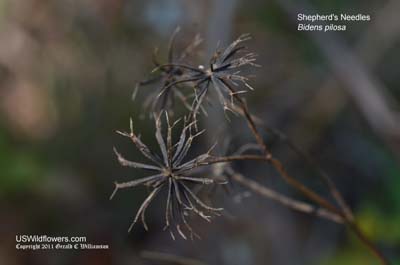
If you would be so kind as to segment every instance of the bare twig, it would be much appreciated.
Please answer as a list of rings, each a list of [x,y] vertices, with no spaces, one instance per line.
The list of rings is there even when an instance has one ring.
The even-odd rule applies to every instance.
[[[256,124],[243,99],[237,94],[233,94],[233,96],[238,103],[242,114],[246,121],[248,126],[257,142],[264,152],[265,160],[269,162],[286,182],[304,195],[304,196],[318,204],[325,209],[342,217],[346,223],[357,236],[379,260],[383,264],[389,264],[387,260],[377,247],[362,233],[354,219],[349,207],[345,203],[340,193],[337,189],[334,184],[325,173],[321,176],[324,181],[330,190],[333,196],[340,206],[340,209],[294,178],[289,174],[282,163],[278,159],[274,158],[271,152],[265,143],[262,136],[258,130]],[[228,89],[232,92],[234,91],[230,84],[222,79],[221,80]]]
[[[354,216],[350,208],[346,203],[343,197],[334,184],[327,173],[319,166],[314,159],[291,141],[286,135],[279,131],[270,127],[266,126],[264,122],[259,118],[254,115],[250,115],[247,110],[247,116],[244,111],[244,110],[237,106],[235,106],[237,112],[240,113],[248,119],[250,118],[254,124],[262,125],[266,131],[276,136],[299,156],[312,168],[316,171],[327,186],[332,196],[341,208],[346,215],[349,220],[354,220]],[[258,157],[257,160],[261,160]]]
[[[275,201],[291,209],[301,212],[313,215],[330,220],[331,221],[342,224],[344,222],[342,217],[339,215],[326,210],[323,208],[318,208],[311,205],[310,204],[293,199],[278,192],[264,186],[248,178],[237,172],[232,172],[230,175],[232,179],[249,189],[258,194],[265,197]]]
[[[349,210],[338,190],[328,176],[324,174],[323,178],[327,184],[334,196],[339,202],[344,209],[340,209],[301,183],[291,176],[290,176],[281,162],[277,159],[273,157],[257,128],[251,114],[250,114],[244,101],[236,93],[234,96],[239,103],[239,108],[240,107],[249,127],[255,138],[265,152],[265,160],[271,163],[271,164],[277,171],[282,178],[290,185],[302,193],[302,194],[322,207],[342,217],[346,223],[360,240],[379,260],[383,265],[389,264],[388,260],[384,256],[380,251],[368,238],[360,229],[357,224],[353,219],[353,215],[346,212]],[[226,85],[230,87],[228,82]]]
[[[286,183],[317,205],[316,206],[296,200],[259,184],[228,168],[226,172],[235,180],[257,193],[280,203],[291,209],[325,218],[335,222],[345,224],[369,249],[384,265],[389,263],[379,250],[362,232],[354,219],[351,209],[347,205],[339,191],[326,173],[306,154],[280,134],[277,135],[307,161],[317,172],[328,188],[339,207],[305,185],[299,180],[291,176],[281,161],[275,158],[263,138],[256,123],[256,119],[251,114],[246,103],[241,96],[244,91],[236,91],[235,87],[239,81],[250,90],[254,89],[247,83],[248,75],[238,75],[243,66],[257,66],[254,53],[247,53],[241,56],[236,56],[245,47],[237,46],[251,37],[245,33],[223,50],[217,50],[210,61],[209,68],[200,67],[196,68],[189,65],[177,63],[171,63],[164,65],[157,64],[159,69],[173,69],[182,77],[166,83],[162,92],[180,83],[189,83],[193,86],[195,95],[188,121],[189,125],[184,126],[179,141],[173,145],[171,132],[172,128],[167,115],[168,133],[166,143],[161,134],[161,123],[156,118],[156,138],[161,150],[161,156],[155,154],[134,134],[131,123],[131,133],[119,132],[123,136],[130,138],[142,154],[153,163],[150,165],[127,160],[116,152],[119,161],[122,165],[159,172],[146,178],[124,183],[116,183],[116,189],[113,194],[120,188],[132,187],[142,184],[153,187],[153,191],[141,206],[135,220],[141,215],[144,221],[144,212],[148,205],[160,188],[168,186],[168,195],[166,209],[166,228],[170,228],[170,221],[177,221],[176,232],[186,239],[180,225],[185,224],[188,231],[193,234],[192,230],[185,218],[185,211],[192,211],[208,222],[212,218],[201,211],[205,210],[216,215],[223,208],[212,208],[201,201],[197,196],[185,183],[210,184],[216,182],[211,178],[199,178],[183,175],[199,167],[219,163],[249,160],[269,163]],[[196,115],[201,106],[211,84],[218,96],[219,100],[225,111],[232,111],[231,106],[235,107],[238,102],[238,112],[242,114],[262,153],[258,155],[237,153],[232,156],[217,157],[211,156],[212,149],[186,162],[182,162],[187,154],[194,138],[202,133],[192,134],[192,126],[197,130]],[[328,56],[338,73],[352,85],[369,85],[369,89],[373,89],[370,80],[367,80],[362,69],[356,67],[357,74],[354,80],[340,70],[342,62]],[[356,66],[354,58],[345,53],[343,60]],[[159,254],[163,259],[178,262],[175,256],[164,254]],[[377,109],[387,118],[386,111],[378,99]],[[371,98],[365,98],[361,99],[370,102]],[[394,129],[386,127],[388,131]],[[388,118],[385,122],[388,127]],[[171,236],[175,238],[171,230]],[[334,52],[343,51],[339,49]]]

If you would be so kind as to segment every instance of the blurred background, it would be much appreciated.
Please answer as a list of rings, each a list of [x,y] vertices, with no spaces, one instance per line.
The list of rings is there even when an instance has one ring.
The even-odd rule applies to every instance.
[[[251,82],[256,90],[246,95],[251,110],[272,127],[281,130],[304,150],[310,153],[329,174],[353,209],[363,230],[395,264],[400,264],[400,126],[399,120],[400,2],[396,0],[353,1],[227,0],[188,1],[183,0],[0,0],[0,264],[97,264],[180,264],[147,259],[139,253],[146,250],[190,258],[206,264],[242,265],[253,264],[379,264],[364,246],[343,226],[289,210],[269,200],[250,193],[237,184],[229,184],[229,193],[219,188],[208,193],[214,205],[226,208],[225,214],[209,224],[197,219],[192,220],[202,239],[195,241],[173,240],[162,229],[164,200],[161,195],[147,211],[150,232],[145,232],[139,223],[129,235],[127,230],[147,191],[143,188],[120,191],[112,202],[108,200],[113,188],[113,182],[144,176],[142,171],[120,167],[112,151],[113,145],[133,160],[138,154],[133,145],[114,133],[116,129],[127,129],[132,115],[136,129],[150,146],[155,148],[152,120],[139,118],[142,111],[140,100],[154,85],[141,90],[138,101],[132,102],[130,98],[136,82],[147,77],[152,68],[151,53],[158,46],[161,60],[165,57],[169,37],[178,24],[183,29],[178,36],[177,47],[187,44],[197,32],[205,39],[195,62],[205,63],[219,41],[224,46],[242,33],[251,33],[254,39],[247,45],[260,55],[258,61],[263,67],[254,71],[256,78]],[[15,251],[15,235],[32,234],[55,236],[87,236],[89,243],[110,245],[109,251]],[[347,23],[347,31],[334,34],[297,32],[296,17],[297,12],[369,14],[372,21]],[[208,130],[195,146],[196,151],[202,152],[202,144],[222,134],[214,125],[224,124],[230,135],[232,146],[253,140],[241,120],[232,115],[231,122],[225,122],[223,111],[215,107],[215,115],[203,121]],[[313,172],[282,143],[265,133],[274,153],[287,165],[290,172],[322,194],[328,194],[327,190],[317,182]],[[300,199],[304,199],[283,183],[270,168],[250,163],[241,165],[238,169],[252,179]]]

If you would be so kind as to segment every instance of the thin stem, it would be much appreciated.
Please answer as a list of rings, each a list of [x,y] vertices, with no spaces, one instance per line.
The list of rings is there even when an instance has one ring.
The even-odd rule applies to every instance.
[[[259,132],[255,123],[251,116],[246,103],[243,100],[238,94],[234,93],[234,90],[230,87],[229,83],[228,83],[223,80],[223,81],[230,89],[233,94],[234,98],[238,101],[243,112],[244,117],[257,142],[260,146],[269,159],[272,155],[264,141],[263,138]]]
[[[233,179],[247,188],[258,194],[262,196],[273,200],[291,209],[301,212],[309,214],[313,214],[319,217],[324,218],[336,223],[343,224],[344,222],[343,218],[339,215],[331,212],[322,208],[318,208],[310,204],[293,199],[278,192],[261,185],[258,183],[236,172],[232,172],[231,177]]]
[[[237,94],[233,94],[234,97],[239,103],[243,113],[246,121],[257,142],[260,146],[265,154],[265,160],[269,161],[273,167],[277,170],[280,175],[287,183],[295,188],[308,198],[312,200],[323,207],[334,213],[341,214],[341,212],[338,208],[316,193],[305,186],[294,178],[289,175],[281,162],[273,157],[271,152],[265,143],[262,136],[259,132],[255,123],[248,109],[246,104],[241,97]],[[227,86],[229,90],[233,93],[235,92],[229,83],[222,79],[220,80]]]
[[[389,265],[390,263],[389,261],[383,254],[374,244],[361,230],[359,226],[354,222],[352,222],[347,224],[347,226],[370,251],[380,260],[381,264],[385,265]]]
[[[193,71],[199,73],[203,74],[204,72],[204,71],[194,67],[192,67],[188,65],[172,63],[166,63],[168,64],[163,64],[158,66],[151,71],[154,72],[160,69],[160,68],[167,67],[172,67],[181,68]]]
[[[201,163],[200,165],[208,165],[218,163],[229,162],[238,161],[249,160],[264,161],[266,160],[265,156],[257,155],[238,155],[234,156],[216,157],[212,157],[207,160],[206,161]]]
[[[333,212],[341,215],[342,214],[340,210],[334,205],[316,193],[294,178],[289,175],[283,165],[280,161],[274,158],[273,158],[269,160],[271,164],[277,170],[280,175],[288,184],[292,186],[299,191],[305,196],[321,206]]]
[[[256,140],[265,153],[265,160],[269,161],[273,167],[277,170],[280,175],[287,183],[295,188],[308,198],[317,203],[322,207],[330,211],[343,217],[353,233],[358,237],[379,260],[384,265],[389,264],[388,261],[380,251],[359,228],[355,222],[352,214],[349,214],[349,209],[345,203],[341,195],[327,175],[324,175],[323,178],[330,189],[332,194],[342,209],[339,209],[334,205],[289,175],[281,162],[277,159],[273,158],[272,154],[267,146],[258,130],[254,120],[248,109],[246,104],[238,94],[233,94],[234,98],[238,102],[248,126]],[[228,88],[232,93],[234,90],[229,83],[222,79],[221,80]]]
[[[218,163],[237,161],[250,160],[264,161],[271,163],[278,172],[283,179],[289,184],[298,190],[304,195],[322,207],[338,215],[342,215],[342,212],[338,208],[328,201],[304,185],[300,182],[289,175],[283,166],[280,161],[274,158],[268,158],[267,156],[253,155],[241,155],[237,156],[215,157],[200,164],[197,166],[208,165]]]
[[[237,111],[243,115],[248,119],[252,120],[254,124],[262,125],[266,131],[276,136],[283,142],[299,156],[303,158],[308,164],[310,166],[317,172],[329,189],[332,196],[346,215],[348,220],[354,220],[354,216],[350,208],[345,201],[343,197],[335,185],[332,181],[327,173],[316,163],[314,159],[312,159],[310,155],[303,151],[296,145],[285,135],[281,132],[275,129],[266,126],[264,122],[261,119],[254,115],[250,115],[248,111],[246,116],[244,109],[241,107],[236,107],[235,111]]]
[[[349,220],[354,220],[354,216],[350,208],[345,201],[343,197],[335,185],[332,181],[329,176],[317,163],[313,158],[296,145],[285,135],[279,131],[266,127],[265,126],[266,131],[267,131],[278,137],[281,141],[287,144],[290,149],[291,149],[299,156],[312,168],[316,171],[327,186],[332,196],[341,208],[346,215]]]

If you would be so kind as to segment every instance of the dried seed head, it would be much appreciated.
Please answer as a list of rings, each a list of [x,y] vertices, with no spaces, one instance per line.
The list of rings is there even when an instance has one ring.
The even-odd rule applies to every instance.
[[[155,137],[160,149],[160,155],[153,152],[138,138],[133,129],[133,122],[131,125],[131,133],[117,132],[123,136],[130,138],[140,152],[150,162],[144,163],[131,161],[125,158],[114,147],[114,151],[120,164],[124,166],[145,170],[151,173],[148,177],[120,183],[116,182],[114,191],[111,195],[110,200],[114,197],[118,190],[143,185],[150,187],[151,191],[139,209],[129,229],[129,232],[135,223],[141,218],[144,227],[147,231],[147,225],[145,221],[145,212],[150,203],[162,189],[167,190],[167,196],[165,216],[166,229],[169,229],[172,236],[174,237],[174,229],[181,236],[186,239],[185,231],[189,233],[191,238],[196,235],[188,222],[187,217],[188,212],[193,212],[205,220],[210,222],[210,216],[205,213],[216,214],[223,208],[214,208],[209,206],[202,202],[198,196],[192,191],[189,185],[209,185],[215,183],[214,179],[199,177],[194,177],[190,174],[200,166],[207,164],[212,148],[210,148],[207,152],[185,162],[185,160],[194,139],[203,133],[203,131],[194,134],[192,129],[193,123],[184,124],[178,140],[174,145],[172,142],[172,129],[178,122],[174,122],[171,126],[167,113],[165,116],[167,127],[167,135],[166,140],[162,134],[162,119],[163,115],[159,114],[155,119]]]
[[[240,45],[244,42],[250,39],[249,34],[244,34],[223,50],[217,50],[209,61],[209,68],[205,69],[203,65],[195,67],[185,64],[165,64],[158,67],[173,67],[182,71],[184,77],[177,78],[174,84],[191,84],[194,89],[194,99],[191,105],[193,116],[193,120],[196,120],[195,115],[201,110],[201,106],[209,91],[211,86],[224,110],[235,113],[234,103],[236,99],[242,96],[247,90],[237,90],[241,82],[248,90],[254,90],[248,83],[250,76],[241,74],[242,68],[246,66],[260,66],[255,63],[256,57],[255,53],[243,53],[247,47]]]
[[[185,60],[194,53],[195,49],[201,44],[202,40],[197,34],[190,44],[179,53],[175,53],[175,45],[176,37],[180,30],[179,26],[171,36],[168,47],[167,63],[163,65],[158,61],[157,56],[158,48],[154,52],[152,61],[156,68],[151,73],[158,72],[154,76],[146,80],[140,81],[136,85],[132,95],[134,101],[141,86],[154,84],[159,87],[159,89],[150,93],[144,101],[144,106],[145,110],[149,110],[152,112],[160,113],[161,111],[166,110],[172,113],[172,108],[176,100],[180,101],[184,107],[190,110],[191,108],[190,99],[191,93],[183,93],[181,85],[186,82],[181,82],[181,79],[186,79],[185,73],[178,67],[173,66],[173,64],[178,64]]]

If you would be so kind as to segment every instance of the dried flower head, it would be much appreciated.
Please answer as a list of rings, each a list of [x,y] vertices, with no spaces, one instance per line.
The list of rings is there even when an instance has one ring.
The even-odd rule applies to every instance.
[[[182,88],[177,81],[184,77],[185,73],[179,68],[172,65],[180,63],[193,53],[194,50],[201,44],[202,40],[199,35],[196,35],[194,39],[179,53],[176,54],[174,46],[176,37],[180,30],[179,26],[173,33],[170,39],[168,47],[167,64],[163,66],[157,59],[157,50],[154,51],[152,61],[156,68],[157,66],[157,75],[149,79],[141,81],[137,83],[133,93],[132,98],[134,100],[140,87],[146,85],[155,84],[159,85],[159,89],[149,94],[144,102],[144,108],[149,109],[153,112],[159,113],[164,110],[171,111],[176,99],[180,101],[187,109],[191,110],[191,104],[189,103],[189,99],[187,95],[181,91]]]
[[[170,86],[177,84],[188,83],[192,83],[195,90],[195,99],[192,105],[195,114],[197,113],[208,91],[211,84],[218,96],[219,101],[225,110],[235,111],[230,106],[234,105],[234,101],[233,99],[235,95],[247,92],[247,90],[240,90],[236,89],[240,83],[244,84],[248,89],[253,90],[253,88],[248,84],[249,76],[241,74],[241,71],[244,66],[260,66],[255,63],[256,58],[256,54],[247,52],[243,54],[241,53],[246,50],[246,47],[240,44],[250,39],[249,33],[242,35],[223,50],[217,49],[210,61],[208,69],[201,65],[198,68],[183,64],[168,64],[159,66],[157,69],[161,67],[173,66],[177,69],[181,69],[184,74],[183,77],[170,84]]]
[[[215,214],[224,209],[220,208],[214,208],[207,205],[195,194],[190,187],[191,184],[198,185],[208,185],[216,182],[212,179],[208,178],[194,177],[190,175],[198,166],[204,165],[211,156],[211,147],[207,152],[185,162],[186,157],[194,139],[205,131],[192,134],[192,129],[193,123],[184,124],[178,141],[174,144],[172,138],[172,129],[180,122],[178,121],[170,125],[168,115],[166,112],[167,130],[167,136],[165,141],[162,135],[162,129],[161,114],[155,118],[155,126],[156,128],[155,137],[160,148],[161,155],[152,152],[140,139],[133,131],[132,120],[130,121],[130,133],[117,131],[121,135],[130,138],[142,155],[151,163],[147,164],[126,160],[114,147],[114,151],[117,156],[119,163],[124,166],[142,169],[151,173],[151,175],[143,178],[121,183],[115,183],[115,188],[110,198],[111,200],[119,189],[121,189],[143,185],[151,188],[151,192],[144,201],[138,211],[128,231],[130,231],[135,223],[141,218],[144,228],[148,229],[145,219],[145,211],[151,202],[162,189],[167,189],[167,194],[165,214],[165,229],[169,229],[171,236],[175,239],[173,228],[175,228],[178,233],[182,238],[186,239],[185,230],[190,233],[191,238],[196,235],[186,219],[188,213],[192,212],[198,215],[206,221],[210,221],[211,216],[206,214]]]

